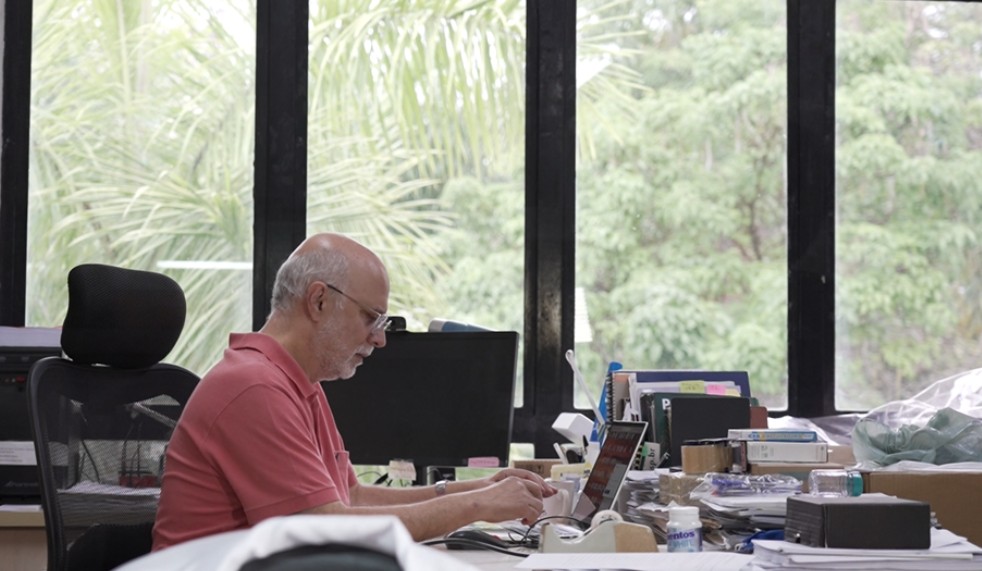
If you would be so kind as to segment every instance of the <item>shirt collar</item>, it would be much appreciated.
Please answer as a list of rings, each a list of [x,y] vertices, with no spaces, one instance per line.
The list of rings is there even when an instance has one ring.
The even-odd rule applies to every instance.
[[[229,347],[234,350],[251,349],[259,352],[265,356],[287,376],[305,398],[315,395],[320,388],[317,383],[311,382],[294,357],[273,338],[265,334],[252,332],[254,333],[230,333]]]

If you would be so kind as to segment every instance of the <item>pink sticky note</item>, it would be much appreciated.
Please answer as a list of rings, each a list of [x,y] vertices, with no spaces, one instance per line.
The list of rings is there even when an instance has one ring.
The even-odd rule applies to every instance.
[[[499,459],[495,457],[473,457],[468,459],[467,467],[476,468],[490,468],[499,467],[500,465]]]
[[[726,386],[719,384],[706,384],[706,394],[719,395],[726,395]]]

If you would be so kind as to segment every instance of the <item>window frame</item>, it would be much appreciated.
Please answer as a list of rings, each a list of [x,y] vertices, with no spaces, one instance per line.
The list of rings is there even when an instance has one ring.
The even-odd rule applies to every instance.
[[[575,66],[577,1],[527,2],[526,168],[524,353],[524,405],[515,411],[513,441],[534,443],[537,457],[550,456],[554,435],[550,425],[557,414],[573,408],[573,377],[562,356],[573,343],[575,232]],[[788,407],[779,413],[808,418],[836,414],[835,403],[835,66],[836,0],[786,0],[788,19]],[[253,325],[259,328],[269,311],[269,300],[276,269],[306,233],[307,32],[308,0],[257,0],[257,81]],[[0,325],[23,326],[25,321],[32,1],[0,1],[3,17],[3,64],[0,169]]]

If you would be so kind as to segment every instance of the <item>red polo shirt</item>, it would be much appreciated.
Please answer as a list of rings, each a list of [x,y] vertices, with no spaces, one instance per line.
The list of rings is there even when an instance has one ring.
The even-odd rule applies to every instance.
[[[233,334],[223,358],[199,383],[180,419],[168,447],[159,508],[154,529],[154,551],[201,536],[249,527],[269,517],[296,513],[301,510],[338,501],[349,504],[349,488],[358,483],[321,386],[310,382],[295,360],[273,339],[260,333]]]

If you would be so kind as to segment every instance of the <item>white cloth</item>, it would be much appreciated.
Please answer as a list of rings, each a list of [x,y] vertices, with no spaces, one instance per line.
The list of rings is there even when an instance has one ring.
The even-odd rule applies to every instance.
[[[293,515],[267,519],[250,529],[233,531],[188,541],[144,556],[118,567],[115,571],[237,571],[249,561],[299,546],[327,544],[343,544],[366,548],[394,556],[405,571],[477,571],[477,568],[451,556],[443,551],[416,543],[396,516],[361,516]]]

